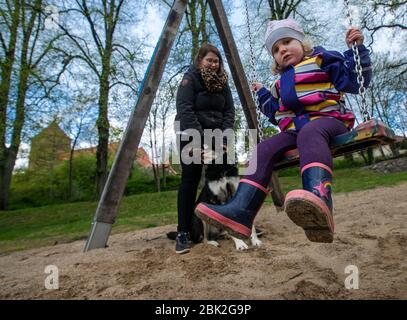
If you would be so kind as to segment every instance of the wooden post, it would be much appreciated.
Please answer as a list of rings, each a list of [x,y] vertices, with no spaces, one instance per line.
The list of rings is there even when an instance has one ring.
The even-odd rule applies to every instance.
[[[285,196],[283,192],[282,191],[280,183],[276,171],[273,171],[269,186],[271,190],[270,192],[273,200],[273,202],[278,212],[283,211],[284,206]]]
[[[219,35],[232,75],[245,115],[249,128],[254,129],[258,128],[257,123],[257,119],[256,106],[253,100],[242,63],[239,55],[223,5],[221,0],[209,0],[209,4],[214,21],[218,31]],[[284,204],[285,197],[281,189],[277,174],[273,172],[270,182],[271,194],[275,207],[280,212]]]
[[[225,54],[238,94],[241,103],[243,108],[249,129],[256,129],[257,125],[256,106],[253,100],[242,63],[231,30],[226,14],[221,0],[209,0],[209,4],[211,11]]]
[[[187,0],[175,0],[167,19],[161,35],[152,57],[145,76],[138,93],[138,100],[130,119],[125,133],[118,150],[111,170],[98,205],[89,237],[85,246],[84,251],[88,251],[93,249],[106,247],[107,242],[111,229],[112,225],[115,221],[120,202],[126,185],[131,168],[132,163],[135,158],[143,131],[167,61],[174,41],[186,9]]]

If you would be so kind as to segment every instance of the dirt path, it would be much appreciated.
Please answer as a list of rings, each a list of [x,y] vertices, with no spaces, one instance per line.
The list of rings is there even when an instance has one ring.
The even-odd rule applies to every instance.
[[[264,246],[244,252],[236,252],[231,240],[222,240],[220,249],[202,244],[196,245],[190,253],[181,256],[174,253],[174,242],[165,238],[165,233],[175,229],[174,225],[115,235],[110,238],[109,248],[82,253],[83,241],[8,254],[0,257],[0,298],[17,299],[21,298],[38,299],[96,299],[100,298],[145,299],[389,299],[407,299],[407,183],[398,186],[336,195],[334,199],[336,206],[336,236],[333,244],[317,244],[308,242],[303,232],[290,221],[283,212],[277,212],[270,206],[265,207],[258,216],[257,224],[268,232],[261,238]],[[48,290],[43,286],[46,275],[43,271],[47,265],[56,265],[59,270],[59,290]],[[359,290],[345,289],[345,267],[353,264],[359,269]]]

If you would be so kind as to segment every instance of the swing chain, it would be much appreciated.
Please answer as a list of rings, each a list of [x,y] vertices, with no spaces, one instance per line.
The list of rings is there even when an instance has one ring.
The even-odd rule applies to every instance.
[[[354,55],[354,59],[356,66],[357,77],[357,81],[359,86],[359,94],[362,100],[361,105],[359,108],[364,121],[367,121],[371,119],[368,109],[366,101],[366,89],[364,86],[364,77],[363,77],[359,51],[355,40],[352,44],[352,48]],[[344,0],[346,12],[347,17],[349,21],[349,25],[352,26],[353,22],[350,10],[349,0]]]
[[[249,85],[257,81],[256,68],[254,58],[254,52],[252,44],[253,43],[250,22],[248,4],[248,0],[245,0],[245,4],[246,24],[248,32],[249,41],[250,55],[250,62],[251,70],[250,74]],[[260,143],[262,140],[263,142],[263,129],[261,123],[261,115],[259,109],[260,108],[256,108],[256,116],[257,124],[256,122],[258,133]],[[256,98],[256,94],[251,90],[252,97],[255,102],[255,106],[256,104],[257,99]]]

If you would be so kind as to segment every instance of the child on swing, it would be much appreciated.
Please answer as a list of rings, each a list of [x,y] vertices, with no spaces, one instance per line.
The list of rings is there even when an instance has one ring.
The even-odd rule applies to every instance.
[[[286,195],[284,208],[287,214],[294,223],[303,228],[308,239],[314,242],[332,242],[334,231],[332,193],[332,178],[333,162],[329,146],[331,141],[338,135],[345,133],[353,127],[355,118],[354,114],[345,108],[343,96],[345,92],[356,94],[359,88],[352,49],[345,51],[343,55],[335,51],[329,51],[319,46],[313,48],[304,41],[304,32],[295,20],[286,19],[270,21],[267,28],[265,44],[267,49],[274,59],[273,71],[281,75],[270,90],[266,88],[260,83],[252,83],[252,90],[256,92],[260,109],[269,119],[271,123],[279,126],[281,132],[258,144],[255,150],[258,163],[250,162],[249,169],[257,168],[254,173],[246,175],[241,179],[235,196],[225,205],[211,205],[203,202],[197,206],[195,211],[198,216],[209,223],[223,227],[235,237],[246,238],[250,236],[253,222],[267,194],[274,164],[289,150],[298,148],[303,189],[291,191]],[[363,45],[363,34],[356,28],[350,28],[346,34],[346,42],[349,49],[355,41],[359,51],[365,86],[369,84],[371,77],[371,64],[368,50]]]

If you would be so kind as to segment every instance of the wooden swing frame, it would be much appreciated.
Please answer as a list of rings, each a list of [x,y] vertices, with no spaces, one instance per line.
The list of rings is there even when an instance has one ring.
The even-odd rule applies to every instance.
[[[187,0],[175,0],[170,11],[138,93],[138,100],[129,121],[101,196],[84,249],[85,252],[94,249],[106,247],[118,210],[128,178],[133,160],[136,154],[145,125],[161,79],[174,41],[187,6]],[[221,0],[208,0],[209,5],[225,54],[249,128],[253,129],[257,128],[257,121],[256,106],[253,100],[242,63],[228,21],[226,13]],[[394,141],[394,132],[376,120],[371,120],[371,122],[362,124],[358,129],[336,139],[333,146],[333,153],[336,157],[344,152],[353,152],[370,146]],[[284,198],[277,175],[273,172],[270,185],[274,205],[278,208],[283,208]],[[277,164],[276,169],[289,167],[298,164],[298,155],[293,151]]]

